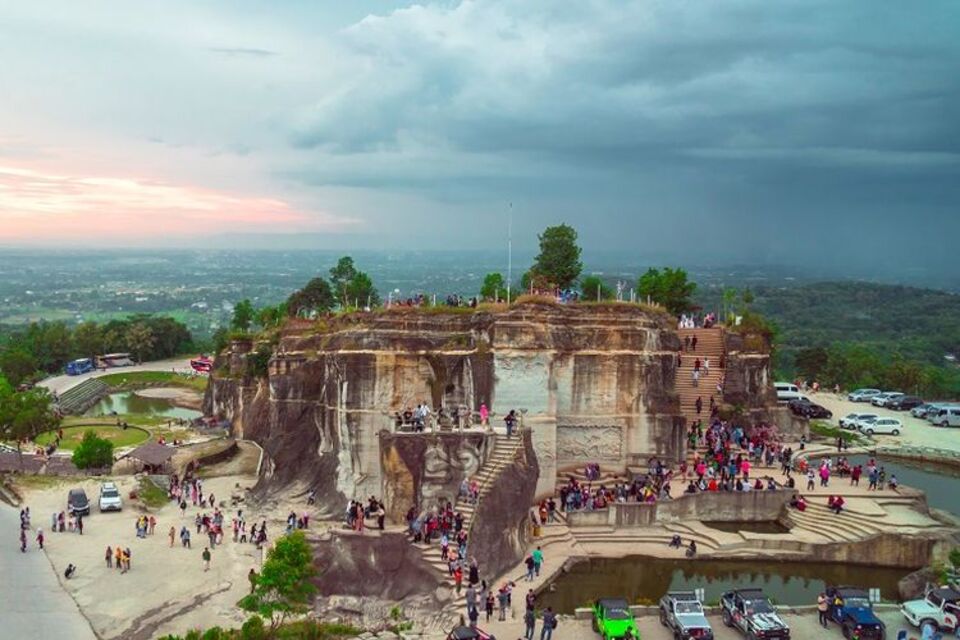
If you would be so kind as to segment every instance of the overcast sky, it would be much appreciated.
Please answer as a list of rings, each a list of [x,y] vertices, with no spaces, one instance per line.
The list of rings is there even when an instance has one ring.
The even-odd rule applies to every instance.
[[[0,1],[0,244],[97,243],[158,246],[196,245],[211,236],[264,234],[265,246],[495,247],[504,243],[510,202],[517,244],[530,246],[543,226],[565,221],[577,227],[587,247],[693,256],[797,262],[893,260],[955,268],[960,231],[960,1],[787,1],[484,0],[479,2],[299,1],[269,2],[176,0],[124,2]]]

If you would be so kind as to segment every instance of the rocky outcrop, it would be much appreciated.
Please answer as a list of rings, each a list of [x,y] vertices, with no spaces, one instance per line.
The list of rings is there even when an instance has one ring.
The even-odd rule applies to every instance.
[[[685,452],[683,425],[674,388],[679,341],[671,318],[660,312],[631,304],[565,305],[527,302],[496,313],[458,309],[402,309],[289,323],[275,342],[266,378],[251,378],[247,360],[266,347],[238,341],[218,357],[205,400],[205,412],[230,419],[235,436],[252,439],[262,445],[266,454],[260,491],[297,482],[317,489],[322,502],[339,514],[346,499],[391,494],[406,501],[412,491],[384,471],[402,452],[384,446],[380,431],[393,429],[387,414],[424,402],[434,407],[461,407],[475,411],[485,402],[499,425],[510,408],[524,411],[524,423],[533,429],[532,445],[539,466],[538,494],[552,492],[557,470],[597,461],[606,467],[643,466],[653,455],[663,460],[680,459]],[[458,473],[455,465],[434,471],[449,484]],[[440,458],[462,465],[445,448]],[[750,385],[742,393],[765,395]],[[402,505],[391,504],[394,517]],[[752,407],[764,403],[748,399]]]
[[[362,535],[349,532],[336,532],[314,542],[314,564],[317,569],[317,581],[318,593],[323,596],[334,595],[370,596],[396,601],[417,595],[431,594],[437,589],[438,578],[423,561],[420,554],[403,534],[380,532]]]
[[[529,507],[533,501],[539,470],[530,432],[525,432],[523,446],[517,449],[512,463],[501,470],[490,488],[483,496],[472,519],[470,532],[469,555],[482,560],[484,574],[492,576],[499,575],[520,562],[531,540],[531,532],[528,526]]]

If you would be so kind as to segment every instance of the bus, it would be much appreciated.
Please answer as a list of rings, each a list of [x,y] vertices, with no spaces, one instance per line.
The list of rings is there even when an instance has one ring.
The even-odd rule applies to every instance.
[[[96,358],[96,364],[98,368],[122,367],[127,366],[133,366],[135,363],[129,353],[113,353],[109,354],[99,355]]]
[[[66,374],[71,376],[80,375],[94,370],[94,364],[91,358],[82,358],[67,363],[65,368]]]
[[[212,371],[213,365],[213,360],[206,356],[202,355],[195,359],[191,359],[190,364],[194,371],[202,373],[208,373]]]

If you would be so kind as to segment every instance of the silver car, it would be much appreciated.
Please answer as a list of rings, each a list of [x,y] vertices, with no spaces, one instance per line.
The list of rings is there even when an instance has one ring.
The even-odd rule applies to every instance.
[[[848,400],[855,402],[868,402],[875,396],[881,393],[880,389],[863,388],[850,392],[848,395]]]
[[[886,407],[888,402],[893,399],[905,395],[903,392],[885,392],[875,396],[871,399],[871,403],[875,406],[882,407]]]

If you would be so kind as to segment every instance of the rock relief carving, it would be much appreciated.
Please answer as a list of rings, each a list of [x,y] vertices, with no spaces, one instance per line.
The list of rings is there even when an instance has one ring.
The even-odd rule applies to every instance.
[[[557,430],[557,457],[564,460],[586,460],[620,458],[622,454],[623,442],[623,433],[621,427],[609,426],[559,426]]]

